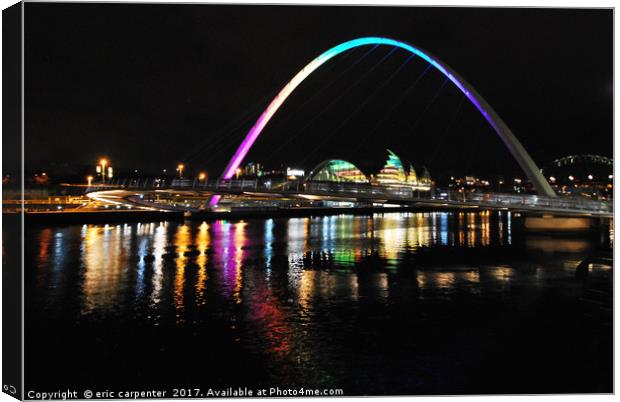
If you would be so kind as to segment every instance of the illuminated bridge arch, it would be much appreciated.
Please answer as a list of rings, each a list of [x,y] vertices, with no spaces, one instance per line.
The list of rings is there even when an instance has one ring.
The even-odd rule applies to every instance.
[[[463,79],[445,63],[429,53],[402,41],[380,37],[364,37],[342,43],[326,51],[310,62],[290,80],[266,108],[248,133],[228,164],[222,177],[226,179],[231,179],[256,140],[269,121],[280,107],[299,84],[318,68],[332,58],[348,50],[362,46],[371,45],[383,45],[394,46],[405,50],[421,58],[432,65],[457,86],[490,124],[526,174],[540,194],[551,197],[556,195],[528,153],[505,123],[487,102],[476,92],[472,86]],[[217,204],[219,197],[212,197],[211,205]]]

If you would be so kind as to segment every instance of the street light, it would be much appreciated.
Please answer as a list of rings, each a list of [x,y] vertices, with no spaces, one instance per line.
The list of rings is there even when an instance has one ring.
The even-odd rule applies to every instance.
[[[237,168],[236,173],[236,179],[239,179],[239,175],[240,176],[242,171],[241,168]]]
[[[206,173],[202,172],[200,173],[199,174],[198,179],[201,181],[206,179],[207,176]]]
[[[183,172],[183,171],[185,167],[184,164],[180,163],[177,168],[177,170],[179,173],[179,177],[181,180]]]
[[[556,178],[554,176],[550,176],[549,180],[550,180],[551,183],[555,183],[556,182]]]
[[[574,176],[570,175],[569,174],[568,178],[570,181],[574,181]]]
[[[105,181],[105,176],[106,168],[105,168],[108,163],[107,159],[103,158],[101,158],[99,162],[99,163],[101,167],[101,171],[102,183],[106,182]]]
[[[89,176],[91,175],[87,176],[87,182],[89,187],[91,186],[93,178],[93,176]]]
[[[589,180],[593,180],[593,175],[590,174],[587,176]]]

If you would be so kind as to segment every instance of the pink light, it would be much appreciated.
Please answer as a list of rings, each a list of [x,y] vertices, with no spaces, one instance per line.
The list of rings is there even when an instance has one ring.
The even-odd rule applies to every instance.
[[[320,55],[309,63],[291,79],[271,102],[258,119],[245,138],[229,162],[222,177],[224,179],[231,179],[265,126],[296,87],[315,70],[332,58],[350,49],[366,45],[389,45],[403,49],[421,58],[432,65],[455,84],[479,111],[494,129],[531,179],[544,194],[550,196],[556,195],[539,172],[538,168],[513,134],[487,103],[475,94],[474,90],[467,83],[461,79],[448,67],[443,65],[433,57],[421,50],[406,43],[392,39],[379,37],[366,37],[345,42],[330,49]],[[211,197],[208,205],[216,206],[221,197],[216,195]]]

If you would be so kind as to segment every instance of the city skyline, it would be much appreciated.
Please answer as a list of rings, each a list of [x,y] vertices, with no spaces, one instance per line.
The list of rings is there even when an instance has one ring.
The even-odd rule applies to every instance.
[[[87,164],[103,155],[111,155],[119,166],[155,171],[181,161],[217,177],[241,140],[272,97],[299,68],[338,41],[375,33],[411,42],[438,55],[469,81],[491,104],[512,129],[539,166],[577,150],[610,156],[612,137],[611,42],[611,14],[606,10],[504,9],[454,8],[449,11],[416,7],[371,9],[360,7],[259,7],[152,5],[138,9],[132,5],[72,5],[69,13],[63,5],[28,4],[32,30],[27,32],[32,51],[26,54],[26,143],[32,151],[26,161],[26,168],[52,162]],[[320,161],[334,156],[362,164],[379,148],[389,148],[438,172],[459,166],[484,173],[521,173],[518,167],[488,125],[436,71],[425,71],[426,64],[385,47],[361,49],[318,69],[277,114],[247,158],[254,161],[295,164],[307,170]],[[587,32],[572,33],[576,19],[591,27]],[[309,28],[318,17],[326,28],[318,34]],[[255,26],[254,17],[262,23],[257,36],[249,35]],[[335,22],[347,15],[351,21],[346,27]],[[285,30],[294,34],[278,37],[278,32]],[[537,37],[544,29],[555,33]],[[588,47],[588,58],[578,57]],[[52,28],[56,35],[42,35]],[[268,24],[276,18],[281,24]]]

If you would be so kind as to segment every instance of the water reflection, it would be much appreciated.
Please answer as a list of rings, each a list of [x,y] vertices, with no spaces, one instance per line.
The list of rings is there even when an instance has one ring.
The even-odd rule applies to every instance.
[[[41,345],[37,353],[49,353],[49,362],[66,353],[78,360],[81,350],[99,354],[89,367],[97,371],[101,360],[139,361],[145,377],[178,382],[194,375],[195,385],[204,380],[204,372],[187,369],[186,360],[210,363],[213,381],[228,386],[236,380],[334,387],[347,378],[345,385],[371,391],[374,383],[383,384],[382,393],[397,382],[434,381],[430,372],[436,373],[438,387],[443,385],[446,356],[462,353],[460,361],[477,365],[479,352],[499,357],[502,343],[517,329],[530,326],[531,313],[581,284],[575,281],[575,267],[590,251],[611,243],[609,238],[574,237],[560,238],[521,233],[510,212],[470,212],[396,213],[355,216],[255,219],[246,221],[160,222],[117,225],[83,225],[30,229],[28,241],[26,280],[31,347]],[[508,323],[501,336],[491,328],[499,319]],[[58,328],[54,347],[48,347],[50,328]],[[565,303],[546,305],[555,320],[557,309]],[[461,350],[444,352],[450,345],[467,345]],[[56,325],[58,317],[69,323],[66,327]],[[243,368],[230,363],[243,360]],[[86,341],[89,347],[74,347]],[[47,370],[40,378],[50,378]]]
[[[182,315],[184,307],[183,303],[185,279],[185,271],[188,260],[186,254],[189,250],[189,246],[191,243],[190,230],[188,225],[184,224],[178,226],[174,241],[174,246],[176,250],[176,272],[174,282],[174,304],[176,311],[177,322],[182,322]]]
[[[207,252],[209,245],[210,238],[209,235],[209,225],[204,221],[199,227],[196,241],[199,254],[197,258],[198,274],[195,290],[196,296],[196,304],[200,306],[204,305],[206,302],[205,294],[207,275]]]
[[[104,227],[94,226],[88,226],[82,239],[81,258],[83,265],[83,299],[82,310],[84,314],[100,308],[113,308],[116,304],[129,268],[126,263],[129,258],[129,236],[122,232],[120,225],[113,226],[105,225]],[[53,265],[59,270],[64,270],[63,261],[55,260]],[[62,236],[58,236],[57,248],[63,248]],[[63,233],[59,232],[57,236]]]
[[[165,252],[165,248],[167,244],[167,231],[168,223],[161,223],[155,228],[153,222],[150,225],[151,234],[154,229],[153,244],[153,253],[154,261],[152,283],[152,292],[149,298],[151,307],[156,307],[159,303],[161,299],[161,294],[163,287],[163,262],[162,258]]]
[[[86,225],[63,228],[43,228],[37,234],[35,287],[45,294],[45,289],[56,289],[46,295],[51,306],[53,299],[71,291],[72,261],[79,260],[79,309],[82,314],[106,314],[131,307],[155,320],[166,319],[172,310],[176,324],[182,325],[189,316],[219,300],[235,305],[250,304],[248,313],[252,320],[262,320],[268,317],[275,332],[284,332],[278,295],[286,293],[285,301],[306,315],[314,304],[326,300],[389,300],[392,286],[401,287],[411,273],[415,282],[408,285],[419,299],[450,297],[454,293],[480,294],[485,287],[499,292],[521,276],[510,256],[527,251],[553,253],[586,253],[592,246],[590,239],[561,239],[529,236],[517,245],[513,245],[511,213],[481,211],[477,212],[396,213],[355,216],[351,215],[242,221],[189,222],[178,224],[168,222],[115,225]],[[70,250],[79,248],[79,256],[73,259]],[[536,274],[538,280],[545,272],[538,267]],[[391,272],[401,276],[392,278]],[[396,294],[405,297],[399,289]]]

